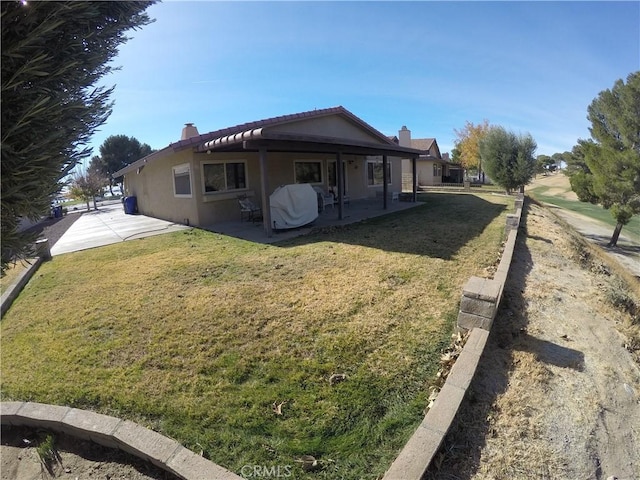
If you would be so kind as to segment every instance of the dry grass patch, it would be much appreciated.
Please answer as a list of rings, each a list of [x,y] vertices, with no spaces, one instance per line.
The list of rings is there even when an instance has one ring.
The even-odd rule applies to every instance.
[[[504,234],[504,214],[513,207],[512,199],[502,196],[424,195],[425,205],[401,213],[273,245],[260,245],[198,230],[165,235],[58,257],[43,265],[2,321],[2,393],[5,399],[31,400],[84,407],[137,420],[175,438],[188,447],[237,472],[245,465],[292,465],[297,478],[376,478],[382,474],[421,420],[430,382],[436,372],[441,351],[448,343],[456,317],[461,288],[470,275],[478,275],[496,261]],[[295,459],[306,454],[319,458],[321,470],[304,474]],[[345,374],[347,379],[337,383],[328,381],[333,374]]]
[[[4,294],[10,286],[16,282],[20,274],[26,270],[29,266],[26,262],[22,261],[22,262],[19,261],[9,265],[7,269],[4,273],[0,278],[0,294]]]

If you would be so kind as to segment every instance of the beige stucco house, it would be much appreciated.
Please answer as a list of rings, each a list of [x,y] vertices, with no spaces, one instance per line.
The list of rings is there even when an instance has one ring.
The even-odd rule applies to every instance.
[[[415,161],[424,151],[399,145],[344,108],[339,106],[256,121],[202,134],[190,123],[185,126],[180,140],[114,173],[114,177],[124,176],[124,195],[136,197],[138,211],[146,215],[195,226],[209,227],[221,222],[240,219],[238,197],[244,194],[262,206],[265,234],[271,235],[269,196],[277,187],[288,184],[309,183],[335,194],[340,219],[342,215],[344,199],[355,200],[378,196],[385,207],[391,192],[402,191],[402,159],[411,159],[415,168]],[[416,180],[413,184],[414,202],[418,184]]]
[[[423,151],[417,160],[416,173],[417,177],[418,187],[425,186],[438,186],[443,184],[462,183],[463,179],[462,170],[461,166],[451,162],[447,153],[441,154],[439,147],[435,138],[430,138],[412,139],[410,130],[404,125],[399,132],[397,137],[391,139],[400,146],[409,147]],[[405,186],[411,182],[413,177],[412,168],[412,163],[408,160],[402,161],[402,172],[405,179]]]

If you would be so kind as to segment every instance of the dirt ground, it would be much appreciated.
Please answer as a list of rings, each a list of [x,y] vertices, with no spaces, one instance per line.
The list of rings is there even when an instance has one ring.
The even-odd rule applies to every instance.
[[[49,463],[49,469],[42,463],[36,447],[44,441],[48,432],[19,427],[11,427],[3,426],[0,450],[0,480],[43,480],[52,479],[83,480],[87,479],[104,480],[177,480],[176,477],[147,462],[118,450],[103,447],[94,443],[63,435],[53,433],[55,450],[59,455]]]
[[[459,415],[426,477],[430,479],[640,479],[640,319],[637,312],[634,326],[630,315],[613,308],[607,299],[624,296],[609,267],[576,245],[576,236],[548,210],[533,203],[525,211],[526,231],[519,238],[503,300],[477,373]]]
[[[613,233],[613,227],[599,221],[577,213],[548,204],[547,207],[568,223],[588,240],[597,245],[611,255],[634,275],[640,279],[640,239],[637,235],[633,235],[627,228],[623,228],[616,247],[606,247]],[[569,178],[561,173],[547,176],[540,176],[531,184],[531,188],[542,186],[549,187],[545,194],[562,197],[567,200],[578,201],[577,196],[571,189]],[[636,225],[640,222],[640,217],[636,216],[630,221]]]
[[[613,308],[607,300],[613,296],[624,298],[608,266],[576,247],[575,235],[547,209],[530,203],[522,220],[527,224],[519,237],[504,298],[478,371],[458,417],[425,479],[611,479],[628,480],[640,478],[640,318],[632,325],[629,315]],[[173,478],[148,464],[116,451],[57,435],[60,460],[55,466],[55,478],[72,479],[143,480]],[[2,431],[0,480],[30,480],[52,478],[42,467],[34,446],[37,441],[36,432],[16,428]]]

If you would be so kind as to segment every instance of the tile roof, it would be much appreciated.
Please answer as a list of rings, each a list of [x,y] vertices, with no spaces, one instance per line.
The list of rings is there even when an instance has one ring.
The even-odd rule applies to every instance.
[[[167,154],[173,152],[196,146],[201,146],[210,141],[270,126],[283,124],[300,120],[339,114],[377,136],[382,144],[397,146],[394,138],[385,135],[352,113],[342,106],[327,108],[274,117],[242,124],[213,131],[171,143],[166,147],[135,162],[114,173],[114,176],[119,176]]]
[[[336,114],[342,114],[356,123],[372,131],[379,137],[389,143],[392,141],[388,137],[350,112],[342,106],[328,108],[278,116],[242,124],[210,132],[169,144],[173,149],[177,150],[214,139],[250,130],[287,123],[299,120],[319,117]]]

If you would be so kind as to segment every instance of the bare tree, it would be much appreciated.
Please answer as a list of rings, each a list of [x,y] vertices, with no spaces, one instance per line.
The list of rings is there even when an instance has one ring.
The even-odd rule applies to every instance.
[[[87,211],[90,211],[90,201],[93,201],[94,210],[97,210],[96,196],[101,195],[104,187],[108,185],[109,181],[105,175],[95,168],[90,168],[85,171],[76,171],[73,175],[70,188],[70,192],[75,198],[79,198],[87,202]]]

